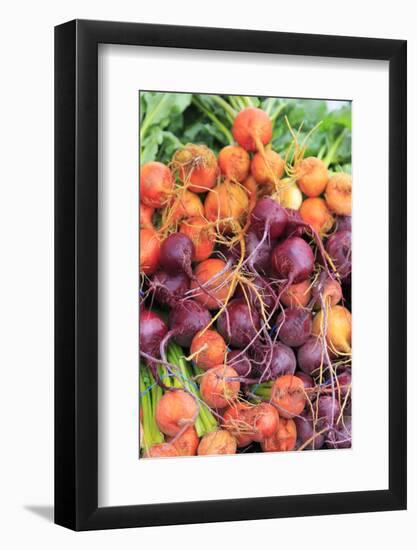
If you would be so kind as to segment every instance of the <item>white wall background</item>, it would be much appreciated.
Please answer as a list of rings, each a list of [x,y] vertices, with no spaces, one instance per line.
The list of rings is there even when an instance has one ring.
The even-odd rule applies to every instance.
[[[168,547],[176,549],[274,546],[322,548],[333,546],[342,549],[361,547],[372,539],[372,547],[386,549],[416,538],[417,505],[416,476],[417,451],[416,432],[417,409],[414,389],[417,383],[414,346],[417,302],[417,258],[416,254],[417,218],[415,214],[417,169],[414,157],[417,146],[417,114],[415,98],[417,94],[417,42],[413,4],[407,1],[368,3],[349,0],[337,5],[332,1],[313,2],[300,0],[294,5],[266,0],[262,3],[215,0],[198,3],[183,0],[151,2],[120,0],[40,0],[33,2],[15,0],[2,9],[1,41],[0,132],[0,257],[1,261],[0,278],[0,519],[0,545],[6,549],[29,548],[60,549],[97,547],[106,548]],[[75,534],[52,524],[53,462],[53,26],[75,17],[82,18],[261,29],[286,31],[405,38],[409,41],[409,250],[409,413],[409,510],[404,512],[171,527]],[[259,478],[260,484],[269,482],[264,475]]]

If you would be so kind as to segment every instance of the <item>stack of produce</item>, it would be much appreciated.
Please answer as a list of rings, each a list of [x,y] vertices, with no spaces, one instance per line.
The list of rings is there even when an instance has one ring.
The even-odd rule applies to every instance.
[[[291,143],[281,155],[270,146],[275,124],[286,124],[284,117],[272,119],[265,110],[250,105],[235,111],[230,130],[234,143],[223,147],[217,154],[205,144],[185,144],[175,150],[169,162],[148,161],[140,168],[140,380],[141,456],[161,457],[283,451],[351,447],[351,427],[351,176],[343,171],[328,171],[329,161],[305,154],[309,135],[300,143],[300,133],[292,131]]]

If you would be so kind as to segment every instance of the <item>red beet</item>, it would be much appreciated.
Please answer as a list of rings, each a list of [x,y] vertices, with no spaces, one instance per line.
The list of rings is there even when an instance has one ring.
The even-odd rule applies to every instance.
[[[279,278],[288,280],[289,284],[298,283],[309,278],[314,270],[314,255],[310,246],[300,237],[290,237],[276,246],[272,252],[271,263]]]
[[[189,237],[182,233],[171,233],[163,242],[160,249],[160,264],[166,272],[171,274],[184,273],[191,278],[192,275],[191,264],[194,253],[194,245]]]
[[[190,287],[190,279],[186,274],[182,272],[174,274],[173,275],[159,269],[152,278],[152,288],[153,288],[156,300],[162,305],[166,305],[170,306],[174,304],[176,300],[184,296],[187,291]]]
[[[228,344],[237,348],[244,348],[254,339],[261,326],[259,315],[254,307],[250,309],[244,300],[240,299],[233,299],[228,304],[225,311],[222,312],[217,322],[217,328],[220,333]]]
[[[140,350],[157,359],[160,355],[160,344],[168,331],[168,328],[164,321],[154,312],[141,308],[139,318],[139,334]]]
[[[325,247],[329,255],[332,259],[337,271],[342,279],[346,278],[351,272],[351,232],[347,230],[339,231],[331,235],[327,241]]]
[[[169,328],[173,333],[175,341],[181,346],[185,347],[189,347],[196,333],[205,328],[211,320],[211,316],[207,309],[197,302],[192,300],[185,300],[177,303],[171,310],[169,316]]]
[[[270,197],[264,197],[258,201],[251,214],[250,223],[250,227],[257,235],[260,240],[266,232],[270,239],[276,239],[282,235],[287,225],[287,215],[286,210]]]
[[[277,328],[279,331],[279,337],[282,342],[288,346],[293,347],[298,347],[303,345],[307,341],[311,334],[312,326],[312,318],[311,314],[308,310],[301,308],[287,308],[279,315],[276,324]]]
[[[297,350],[297,358],[300,369],[304,372],[309,375],[313,374],[322,365],[326,366],[327,364],[323,350],[322,339],[312,336]]]

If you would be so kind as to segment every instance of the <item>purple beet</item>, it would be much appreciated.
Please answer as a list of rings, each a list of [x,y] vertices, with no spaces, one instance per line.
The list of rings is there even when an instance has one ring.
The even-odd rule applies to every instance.
[[[276,239],[282,235],[286,227],[288,220],[286,210],[270,197],[265,197],[257,201],[257,202],[251,213],[250,220],[250,228],[255,232],[259,239],[262,239],[265,233],[267,234],[270,239]]]
[[[326,443],[329,448],[339,449],[344,448],[350,448],[352,445],[352,431],[351,416],[344,416],[334,429],[329,432],[326,439]]]
[[[140,350],[154,358],[159,358],[160,354],[160,346],[161,342],[167,333],[168,332],[168,328],[164,321],[155,313],[144,308],[141,308],[139,318],[139,336]]]
[[[335,395],[334,399],[332,395],[321,395],[318,399],[317,419],[322,421],[324,425],[333,426],[335,425],[340,415],[341,409],[339,402]]]
[[[279,315],[276,324],[277,330],[279,330],[279,337],[282,342],[288,346],[293,347],[298,347],[303,345],[307,341],[311,334],[312,326],[312,315],[308,310],[301,308],[287,308]]]
[[[175,340],[180,346],[189,347],[195,334],[207,326],[211,319],[209,311],[198,302],[191,300],[177,302],[171,310],[169,316],[169,326]]]
[[[289,284],[298,283],[309,278],[313,272],[314,268],[314,255],[311,248],[302,238],[294,236],[288,238],[276,246],[273,250],[271,257],[271,264],[280,279],[287,280]]]
[[[270,269],[270,257],[273,249],[276,244],[276,241],[272,241],[267,237],[261,244],[261,240],[253,230],[248,232],[245,239],[246,257],[248,260],[248,265],[253,271],[268,273]]]
[[[255,308],[250,308],[244,300],[240,299],[232,299],[229,303],[218,319],[217,324],[217,328],[219,332],[223,337],[227,343],[233,347],[241,349],[249,345],[251,341],[255,338],[257,333],[261,327],[260,318]]]
[[[346,230],[351,231],[351,216],[337,216],[336,219],[336,223],[337,231],[342,231]]]
[[[288,220],[286,228],[284,232],[284,237],[296,236],[301,237],[304,231],[303,222],[302,218],[299,211],[297,210],[287,208],[286,211]]]
[[[332,259],[336,269],[342,279],[348,277],[351,272],[351,232],[347,230],[343,230],[332,234],[327,241],[325,247],[327,252]]]
[[[309,388],[314,388],[315,384],[313,379],[311,376],[300,370],[297,370],[294,374],[303,381],[304,387],[304,388],[308,389]],[[312,399],[313,395],[310,395],[310,399]]]
[[[234,350],[229,352],[227,356],[227,365],[235,370],[239,376],[244,377],[248,377],[250,374],[252,369],[252,365],[249,359],[245,353],[239,350]]]
[[[321,365],[328,365],[323,350],[322,339],[312,336],[297,350],[297,357],[299,368],[308,375],[312,375],[316,370],[317,372]]]
[[[323,434],[317,435],[322,428],[318,422],[314,428],[312,417],[310,411],[305,410],[298,416],[293,419],[296,425],[297,433],[297,440],[296,447],[297,449],[307,441],[312,440],[303,448],[307,450],[319,449],[323,446],[325,438]]]
[[[294,374],[296,369],[296,360],[295,355],[292,349],[281,342],[277,342],[271,346],[263,346],[258,348],[254,355],[254,364],[252,372],[255,378],[262,377],[262,381],[274,380],[280,376],[287,374]]]
[[[190,287],[190,279],[184,272],[180,272],[173,275],[159,269],[152,277],[152,286],[156,300],[162,305],[172,306],[178,299],[182,298]]]
[[[160,265],[166,272],[171,274],[184,273],[191,278],[192,274],[191,264],[194,253],[194,245],[189,237],[182,233],[172,233],[162,243],[160,251]]]

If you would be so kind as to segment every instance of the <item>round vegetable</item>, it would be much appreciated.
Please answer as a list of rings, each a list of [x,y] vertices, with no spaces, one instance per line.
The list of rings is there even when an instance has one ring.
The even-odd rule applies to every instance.
[[[191,283],[191,288],[196,290],[193,295],[196,300],[209,309],[219,309],[224,303],[226,299],[233,292],[231,290],[233,283],[231,271],[223,260],[213,258],[204,261],[198,264],[194,271],[194,277]]]
[[[296,181],[302,192],[309,197],[316,197],[323,193],[326,187],[328,180],[328,173],[325,164],[319,159],[315,157],[308,157],[296,163],[295,168],[295,175]]]
[[[189,144],[175,152],[173,159],[173,165],[178,168],[180,178],[183,182],[193,184],[188,186],[189,190],[196,193],[203,193],[212,188],[216,182],[218,171],[217,159],[212,151],[205,145]]]
[[[187,300],[176,303],[170,312],[168,322],[171,331],[173,331],[175,340],[180,346],[189,347],[196,333],[205,328],[211,320],[208,310],[199,303],[192,300]]]
[[[324,235],[328,233],[334,225],[334,219],[329,210],[324,199],[317,197],[310,198],[307,198],[302,204],[299,211],[303,220],[311,225],[320,235]]]
[[[214,330],[207,329],[206,331],[197,333],[194,337],[191,344],[190,352],[193,356],[193,360],[198,367],[205,370],[224,364],[227,349],[225,341],[219,333]]]
[[[155,418],[159,428],[164,434],[171,436],[175,436],[187,425],[192,425],[195,421],[199,411],[199,407],[195,399],[188,393],[182,390],[176,389],[164,394],[159,400],[156,407]]]
[[[279,316],[276,323],[277,330],[279,330],[279,337],[282,342],[288,346],[293,347],[298,347],[304,344],[308,339],[311,333],[312,327],[312,318],[311,314],[308,310],[301,308],[286,308]]]
[[[237,397],[240,387],[240,382],[237,380],[233,380],[233,378],[238,378],[237,372],[232,368],[224,365],[218,367],[212,368],[205,372],[201,379],[200,390],[202,398],[210,407],[223,408],[229,405]]]
[[[256,338],[257,333],[261,327],[259,315],[255,309],[250,309],[248,305],[244,300],[238,299],[233,299],[228,304],[219,317],[217,323],[217,328],[227,343],[236,348],[244,348],[250,344],[252,340]]]
[[[278,153],[270,149],[263,152],[259,152],[254,155],[251,164],[251,174],[259,184],[277,184],[278,180],[283,176],[285,166],[285,162]]]
[[[244,181],[248,177],[250,166],[250,157],[246,150],[238,146],[229,145],[225,147],[219,152],[218,161],[221,172],[228,178],[240,182]]]
[[[272,387],[271,396],[271,401],[277,406],[280,417],[287,418],[291,418],[301,413],[305,407],[306,399],[303,381],[293,375],[284,375],[278,378],[277,378]]]
[[[215,238],[215,234],[213,230],[202,216],[195,216],[187,219],[183,221],[180,227],[180,232],[190,238],[194,246],[194,253],[191,259],[196,262],[204,261],[210,257],[213,251]]]
[[[174,183],[172,175],[168,167],[159,162],[148,162],[141,167],[140,174],[140,201],[145,205],[149,207],[158,208],[165,206],[172,195],[174,187]]]
[[[139,233],[140,251],[140,272],[150,275],[155,272],[159,264],[160,258],[160,242],[158,233],[152,228],[141,228]]]
[[[232,132],[235,139],[245,150],[254,152],[260,150],[262,147],[270,142],[272,138],[272,122],[266,113],[260,109],[252,107],[248,107],[239,112],[234,121]]]
[[[205,435],[201,440],[198,449],[198,455],[212,455],[235,454],[237,447],[236,439],[226,430],[216,430]]]
[[[139,336],[140,350],[153,357],[158,358],[160,354],[160,345],[168,330],[167,326],[160,316],[153,312],[142,307],[139,317]]]
[[[326,328],[324,325],[324,317],[323,310],[319,311],[314,318],[313,322],[312,333],[316,336],[322,335],[325,330],[327,342],[329,346],[335,353],[350,354],[351,350],[351,314],[345,307],[338,305],[327,308],[327,319]]]
[[[352,179],[350,175],[345,173],[335,173],[330,179],[326,188],[325,196],[328,207],[335,213],[339,215],[350,216],[352,212],[352,200],[351,196],[352,192]]]

